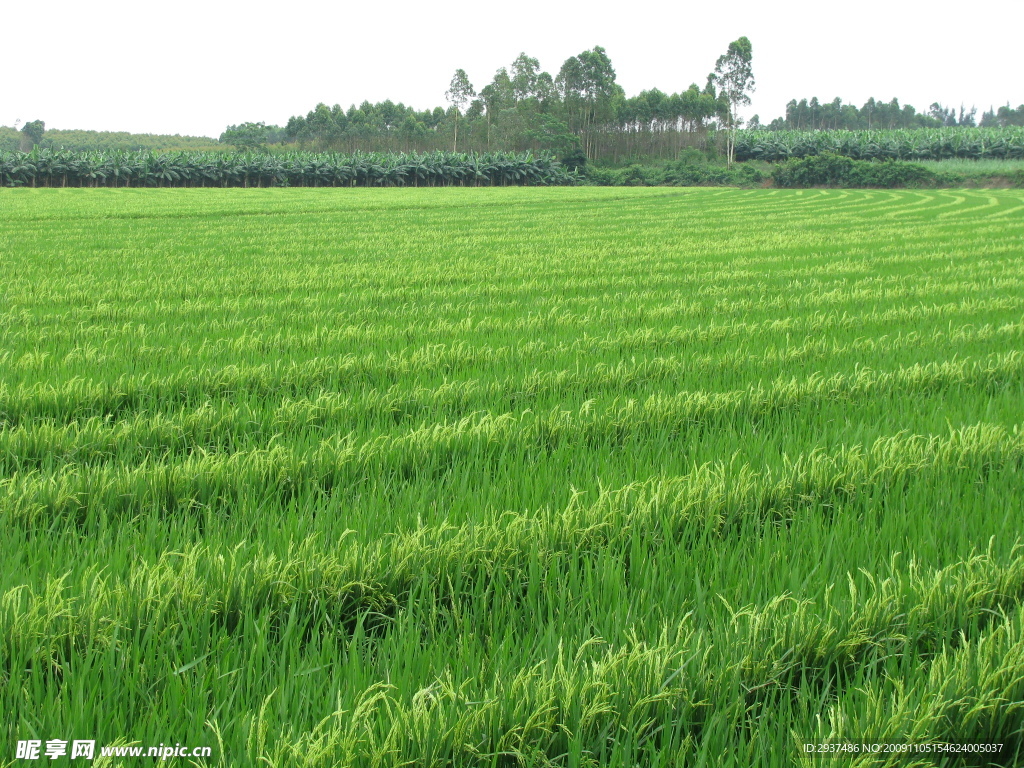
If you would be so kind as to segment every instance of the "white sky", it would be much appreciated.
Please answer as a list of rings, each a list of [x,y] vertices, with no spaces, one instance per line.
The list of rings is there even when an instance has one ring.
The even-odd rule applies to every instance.
[[[870,95],[887,101],[894,96],[923,110],[935,100],[951,105],[978,105],[979,114],[991,105],[1024,103],[1024,52],[1020,47],[1024,0],[997,0],[945,8],[932,0],[861,0],[834,4],[823,0],[736,0],[732,2],[592,3],[530,0],[507,3],[390,0],[380,5],[364,2],[197,0],[156,3],[133,0],[53,0],[45,4],[0,0],[5,75],[0,83],[0,125],[42,118],[48,127],[217,136],[228,124],[252,120],[283,124],[291,114],[304,114],[319,102],[348,104],[390,98],[422,109],[439,105],[455,68],[463,67],[478,90],[523,50],[554,76],[565,59],[597,44],[606,48],[627,96],[653,86],[670,93],[704,81],[729,42],[745,34],[752,42],[757,91],[747,115],[758,113],[764,122],[782,114],[788,99],[817,96],[824,101],[839,96],[860,106]]]

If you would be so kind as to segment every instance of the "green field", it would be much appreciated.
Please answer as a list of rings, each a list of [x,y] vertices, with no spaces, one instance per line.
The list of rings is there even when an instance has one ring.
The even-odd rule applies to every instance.
[[[210,766],[802,766],[805,742],[1004,742],[999,756],[845,755],[813,760],[813,766],[1018,765],[1024,762],[1024,353],[1024,192],[1019,190],[867,191],[822,190],[444,188],[425,190],[0,190],[0,765],[33,765],[14,756],[18,740],[91,739],[106,744],[211,746]]]

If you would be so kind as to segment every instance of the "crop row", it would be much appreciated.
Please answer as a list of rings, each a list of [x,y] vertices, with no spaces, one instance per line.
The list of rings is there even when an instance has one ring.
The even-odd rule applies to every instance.
[[[1017,545],[1024,473],[1024,295],[1018,191],[836,192],[821,190],[392,189],[126,190],[1,190],[0,248],[8,257],[0,304],[0,642],[0,756],[27,737],[211,744],[214,764],[506,766],[791,766],[802,742],[846,735],[945,737],[1020,726],[1016,622],[1024,592],[1024,549]]]
[[[704,466],[680,478],[661,478],[605,492],[591,504],[571,503],[565,510],[499,514],[458,528],[447,526],[420,528],[375,541],[339,543],[330,553],[300,545],[301,552],[287,558],[243,552],[238,558],[200,557],[205,548],[198,544],[191,556],[176,554],[162,559],[155,571],[148,565],[109,597],[93,594],[77,606],[84,614],[110,612],[112,599],[125,626],[174,625],[174,615],[204,615],[210,612],[232,625],[241,611],[288,610],[296,598],[314,600],[320,607],[303,614],[312,619],[319,610],[333,610],[339,620],[346,618],[346,606],[394,604],[426,572],[437,587],[493,576],[495,571],[520,572],[530,558],[568,553],[595,553],[610,547],[628,549],[636,538],[693,547],[750,526],[787,520],[799,509],[827,510],[882,487],[898,488],[927,471],[977,473],[1019,469],[1024,461],[1024,437],[989,424],[951,431],[947,436],[901,435],[878,439],[871,447],[852,446],[832,455],[817,451],[799,459],[777,478],[757,473],[749,467]],[[6,597],[8,643],[18,638],[18,615],[67,616],[71,605],[59,597],[66,610],[44,610],[38,606],[63,594],[66,589],[59,578],[33,598],[21,587]],[[95,617],[69,623],[77,635],[111,627],[111,621]],[[86,577],[82,585],[89,590],[106,589],[103,578]]]
[[[481,155],[440,152],[420,154],[360,154],[348,155],[296,152],[285,154],[184,152],[37,150],[27,153],[0,151],[0,186],[61,187],[265,187],[278,186],[323,187],[468,186],[559,185],[576,183],[576,176],[564,168],[549,153],[489,153]]]
[[[741,131],[736,138],[736,157],[739,161],[756,159],[774,161],[831,153],[858,159],[940,160],[952,158],[973,159],[1024,159],[1024,127],[1006,128],[950,128],[907,130],[848,131],[844,130],[822,131]]]
[[[731,424],[756,425],[787,411],[838,400],[867,401],[888,393],[929,395],[962,386],[994,392],[1021,383],[1021,355],[1012,353],[984,362],[932,364],[883,373],[862,370],[851,376],[815,377],[729,393],[694,392],[615,402],[597,412],[589,400],[575,413],[558,407],[546,413],[473,413],[454,421],[427,423],[413,429],[359,440],[356,433],[332,432],[329,425],[344,422],[354,403],[347,399],[300,400],[281,405],[269,422],[240,410],[227,412],[204,408],[179,423],[162,418],[130,420],[112,428],[99,419],[63,428],[41,424],[5,433],[4,462],[12,473],[0,482],[2,506],[8,519],[36,526],[60,519],[83,520],[99,514],[106,518],[152,511],[159,514],[225,507],[234,504],[319,498],[357,487],[366,476],[387,484],[448,475],[454,467],[495,467],[507,461],[541,457],[566,448],[598,450]],[[262,448],[239,447],[239,419],[269,435]],[[374,395],[366,404],[388,423],[394,423],[396,402]],[[464,407],[465,392],[456,387],[441,396],[435,407]],[[308,437],[294,447],[277,442],[276,435],[299,430]],[[122,457],[116,452],[127,436],[142,449]],[[129,465],[89,463],[128,458]],[[54,462],[73,461],[74,465],[56,464],[62,471],[52,474]]]
[[[172,331],[181,321],[207,331],[201,335],[222,337],[233,330],[272,333],[281,328],[274,318],[289,318],[307,329],[388,325],[414,338],[432,331],[483,334],[497,332],[511,322],[525,331],[559,331],[562,325],[660,325],[698,321],[709,324],[747,313],[796,316],[835,311],[854,312],[880,301],[931,305],[961,301],[968,307],[981,301],[1008,308],[1021,306],[1022,277],[1013,259],[1013,238],[993,238],[970,259],[963,251],[949,251],[926,258],[908,258],[906,248],[927,248],[901,238],[897,246],[878,246],[878,252],[836,262],[832,274],[827,260],[817,256],[813,265],[801,270],[773,258],[716,268],[714,264],[674,274],[669,266],[646,266],[647,278],[638,286],[626,266],[607,265],[604,277],[565,275],[570,285],[555,301],[548,294],[543,280],[510,272],[502,278],[511,284],[482,287],[470,281],[457,285],[417,285],[409,278],[401,287],[373,288],[390,273],[385,269],[360,276],[350,269],[352,284],[341,306],[320,291],[305,299],[247,294],[237,284],[251,276],[237,275],[230,286],[218,271],[210,278],[224,285],[200,287],[186,272],[168,273],[164,287],[136,283],[125,296],[92,297],[74,280],[43,297],[27,283],[0,318],[0,332],[8,338],[31,338],[56,326],[71,340],[114,328],[131,335]],[[314,267],[307,275],[287,276],[290,291],[310,290],[304,283],[314,280]],[[422,303],[432,308],[426,316],[411,317],[409,308]],[[877,276],[880,269],[892,273],[883,281]],[[41,306],[50,308],[45,316],[38,315]]]
[[[891,394],[920,396],[960,388],[992,393],[1024,382],[1024,357],[1016,351],[982,360],[965,360],[912,366],[891,371],[857,370],[854,374],[814,375],[804,379],[777,380],[771,384],[725,392],[697,391],[652,395],[643,401],[619,398],[630,389],[630,381],[677,380],[680,370],[668,361],[542,374],[482,384],[472,380],[409,390],[370,390],[359,395],[325,393],[256,410],[251,404],[205,403],[197,409],[170,414],[136,411],[115,422],[108,420],[111,410],[64,424],[34,419],[0,433],[0,466],[8,473],[70,461],[83,465],[112,458],[128,448],[132,456],[164,457],[198,451],[227,451],[239,442],[269,444],[282,434],[322,433],[339,425],[392,427],[427,419],[439,420],[392,439],[402,441],[419,432],[444,433],[453,428],[458,433],[477,431],[486,421],[475,417],[497,402],[527,407],[547,394],[571,392],[579,399],[609,392],[618,396],[615,402],[595,411],[592,398],[578,414],[559,408],[547,414],[505,414],[492,425],[488,440],[544,445],[550,450],[563,441],[589,445],[639,438],[655,424],[659,429],[692,430],[723,421],[757,425],[780,412],[838,401],[865,401]]]
[[[1011,294],[986,298],[858,309],[852,306],[820,308],[780,319],[755,313],[735,320],[728,314],[699,323],[680,307],[671,313],[652,311],[636,318],[565,309],[532,317],[476,322],[470,316],[421,326],[406,318],[383,319],[376,323],[323,318],[331,327],[305,326],[316,320],[297,315],[286,332],[236,317],[227,328],[197,310],[178,319],[196,327],[198,336],[181,338],[170,327],[139,322],[117,330],[121,340],[116,345],[110,337],[111,325],[102,322],[91,328],[70,327],[42,348],[36,342],[48,329],[16,327],[0,332],[5,348],[0,354],[0,366],[12,372],[66,368],[73,372],[89,365],[105,368],[127,356],[147,361],[149,371],[180,360],[224,363],[226,359],[261,367],[269,354],[288,357],[293,364],[309,362],[312,354],[337,354],[340,366],[353,357],[376,357],[385,367],[390,359],[411,359],[415,356],[460,358],[455,349],[479,350],[480,363],[486,362],[485,349],[496,350],[493,354],[518,356],[524,349],[541,358],[584,352],[594,354],[701,351],[726,342],[731,348],[738,342],[830,333],[845,334],[859,328],[887,337],[876,344],[893,343],[887,331],[895,328],[902,336],[931,334],[937,339],[944,332],[933,325],[944,320],[966,326],[960,335],[1013,334],[1007,327],[1020,318],[1024,300]],[[996,327],[970,331],[968,324]]]
[[[976,299],[871,307],[859,312],[836,308],[762,319],[724,318],[687,326],[663,322],[635,327],[627,312],[595,307],[588,309],[563,303],[544,311],[525,312],[518,315],[450,318],[438,317],[415,322],[407,317],[360,319],[355,313],[332,317],[312,309],[301,316],[302,325],[292,322],[288,328],[253,328],[254,322],[246,317],[213,329],[202,321],[207,316],[199,310],[191,328],[221,332],[196,339],[178,337],[168,324],[129,323],[116,329],[122,344],[130,344],[134,354],[165,348],[178,359],[192,360],[206,356],[289,351],[294,354],[364,344],[392,350],[423,338],[452,340],[461,336],[506,338],[510,336],[549,340],[554,333],[574,336],[582,349],[621,353],[712,345],[770,335],[803,334],[814,335],[857,329],[906,328],[917,323],[960,320],[986,327],[949,329],[948,337],[968,341],[970,334],[1003,333],[1003,327],[993,328],[978,315],[1024,310],[1024,302],[1012,296],[992,296],[980,301]],[[89,324],[77,313],[54,313],[46,325],[62,327],[63,338],[50,340],[53,352],[35,350],[36,357],[50,364],[70,364],[101,360],[107,363],[120,353],[110,342],[111,327],[104,323]],[[16,366],[18,346],[37,346],[40,329],[26,313],[0,312],[0,337],[8,348],[0,352],[0,365]],[[650,311],[651,320],[684,320],[684,312],[677,305],[674,318]],[[58,359],[56,341],[63,341],[73,347]],[[609,328],[602,336],[594,329]]]
[[[926,749],[945,742],[965,751],[945,754],[925,751],[829,756],[818,763],[829,768],[895,768],[932,766],[944,758],[947,763],[972,765],[1020,765],[1024,752],[1019,725],[1024,694],[1024,613],[1019,608],[1019,599],[1001,607],[997,628],[978,637],[964,638],[946,648],[929,664],[926,677],[913,687],[901,685],[892,677],[880,678],[846,696],[842,704],[833,704],[820,720],[821,730],[809,741],[819,743],[850,743],[849,734],[872,734],[868,742],[891,745],[920,745]],[[998,746],[999,752],[984,750]],[[965,749],[959,745],[974,745]]]
[[[802,694],[826,700],[858,681],[878,686],[884,671],[901,662],[953,674],[944,680],[932,675],[928,689],[898,699],[900,718],[872,725],[894,739],[893,726],[914,726],[905,704],[919,695],[947,714],[966,698],[929,697],[934,684],[945,693],[960,688],[988,701],[989,717],[1009,715],[1014,699],[986,698],[988,686],[964,688],[964,671],[984,669],[986,679],[1020,683],[996,654],[977,654],[990,643],[1002,643],[1010,623],[1003,618],[1024,597],[1024,559],[1017,550],[1008,560],[982,554],[934,571],[891,562],[887,573],[869,574],[870,590],[838,587],[822,605],[787,596],[735,608],[719,602],[718,620],[705,625],[688,616],[664,626],[661,636],[610,646],[596,637],[512,675],[490,676],[486,670],[446,672],[420,691],[402,691],[378,682],[359,695],[355,711],[334,713],[309,732],[268,740],[258,714],[250,730],[250,749],[286,764],[376,764],[372,761],[429,756],[431,764],[476,758],[508,748],[534,750],[533,757],[554,758],[576,738],[597,755],[625,747],[640,752],[666,746],[658,731],[674,732],[674,748],[689,751],[727,729],[754,735],[758,712]],[[235,633],[254,621],[270,632],[296,632],[295,621],[320,634],[381,636],[405,608],[401,595],[430,578],[417,601],[456,604],[497,598],[485,586],[495,581],[504,586],[546,569],[538,563],[553,559],[559,568],[579,568],[596,548],[631,549],[631,536],[658,550],[663,529],[646,527],[651,509],[628,513],[620,503],[616,512],[637,525],[617,536],[610,521],[595,528],[592,513],[608,514],[614,494],[596,509],[568,511],[539,525],[513,518],[511,529],[489,526],[413,536],[359,550],[342,542],[329,554],[308,542],[292,547],[284,557],[257,551],[213,551],[201,546],[137,566],[119,579],[93,569],[74,583],[57,577],[38,590],[15,588],[0,597],[0,683],[17,685],[15,671],[32,670],[59,686],[70,668],[147,641],[175,642],[184,615],[199,626],[212,621]],[[950,736],[970,708],[952,719],[938,717],[917,723],[918,735]],[[855,719],[851,713],[835,712],[831,726]],[[964,668],[965,658],[985,663]],[[645,560],[629,566],[642,571]]]
[[[887,356],[909,350],[957,348],[972,342],[978,352],[1011,344],[1021,336],[1021,323],[962,325],[926,334],[916,332],[859,338],[846,343],[810,332],[805,340],[788,341],[790,331],[869,326],[844,315],[827,315],[818,322],[723,325],[697,329],[644,330],[594,339],[583,337],[570,347],[534,342],[513,346],[475,348],[463,343],[426,347],[399,355],[371,353],[334,358],[317,357],[283,366],[278,364],[177,367],[164,375],[121,375],[110,381],[91,381],[79,376],[57,384],[47,381],[0,384],[0,427],[11,428],[39,419],[67,422],[90,417],[121,418],[143,408],[196,404],[222,398],[317,397],[334,390],[371,389],[378,392],[364,397],[387,399],[387,405],[367,406],[370,412],[390,409],[396,422],[436,408],[428,403],[457,402],[462,409],[499,403],[510,408],[522,407],[559,392],[585,396],[624,394],[674,381],[678,387],[697,376],[705,378],[710,372],[765,376],[799,362],[832,360],[856,353],[863,362],[868,355]],[[519,361],[554,364],[568,362],[587,349],[593,362],[586,368],[535,369],[524,375],[506,376],[490,381],[480,373],[486,368],[523,367]],[[761,339],[723,352],[697,354],[695,347],[718,347],[722,341],[744,337],[742,329],[786,334],[785,344],[772,345]],[[435,395],[412,395],[417,379],[453,376],[475,372],[475,378],[438,382]],[[21,357],[12,368],[27,376],[45,369],[46,358],[37,353]],[[666,348],[692,348],[691,353],[625,360],[618,355]],[[98,352],[93,359],[79,348],[81,355],[70,362],[100,364],[109,356]],[[187,349],[176,349],[172,359],[196,359]],[[597,352],[619,360],[616,364],[604,363]],[[168,364],[173,361],[167,352],[162,356]],[[452,406],[438,406],[444,414]]]

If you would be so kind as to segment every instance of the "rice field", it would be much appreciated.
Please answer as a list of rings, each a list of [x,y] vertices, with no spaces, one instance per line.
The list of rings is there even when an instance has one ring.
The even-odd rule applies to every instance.
[[[615,188],[0,190],[0,766],[32,764],[15,756],[19,740],[95,739],[98,765],[141,761],[99,756],[99,745],[210,746],[211,757],[167,761],[202,766],[1009,766],[1024,763],[1024,192],[1017,190],[878,191]],[[1003,744],[1000,753],[806,753],[805,744]]]

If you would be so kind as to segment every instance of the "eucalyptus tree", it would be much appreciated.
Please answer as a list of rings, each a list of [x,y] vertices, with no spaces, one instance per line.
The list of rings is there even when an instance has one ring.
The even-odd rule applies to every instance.
[[[540,72],[539,60],[529,56],[523,51],[514,61],[511,68],[511,83],[515,99],[518,102],[537,96],[537,83]]]
[[[458,130],[459,116],[471,99],[477,95],[465,71],[460,68],[455,73],[445,94],[445,98],[453,106],[455,124],[454,129],[453,152],[457,151]]]
[[[427,134],[427,129],[424,124],[417,119],[414,113],[409,112],[406,116],[399,129],[399,135],[404,140],[406,151],[412,151],[413,148],[424,140]]]
[[[739,113],[739,108],[751,104],[750,94],[755,90],[755,81],[752,69],[752,47],[748,38],[744,36],[729,44],[727,51],[717,60],[714,72],[709,78],[709,82],[713,83],[728,104],[728,111],[725,117],[727,132],[727,163],[731,168],[735,153],[736,132],[742,122]]]
[[[544,71],[538,74],[536,85],[536,97],[542,112],[548,112],[558,101],[558,91],[553,78],[548,72]]]
[[[515,108],[516,98],[513,82],[506,69],[503,67],[497,70],[492,81],[479,92],[484,109],[486,121],[486,145],[489,151],[491,142],[491,128],[497,117],[505,110]]]
[[[610,122],[614,116],[614,100],[623,95],[621,87],[615,83],[616,73],[604,48],[596,46],[564,61],[555,82],[565,110],[566,121],[572,131],[580,135],[586,156],[591,160],[595,155],[595,127],[600,120]]]
[[[999,107],[997,111],[991,107],[987,112],[983,113],[981,122],[981,126],[990,127],[1024,126],[1024,104],[1022,104],[1015,109],[1011,107],[1009,102],[1004,106]]]
[[[590,160],[596,157],[595,139],[596,127],[599,123],[610,123],[614,117],[614,106],[616,98],[621,99],[624,95],[621,87],[615,82],[616,73],[604,48],[597,46],[578,55],[581,66],[582,82],[581,94],[584,102],[583,123],[582,127],[584,151]]]
[[[582,96],[584,75],[582,69],[582,65],[578,57],[574,56],[564,61],[555,80],[555,84],[565,111],[566,121],[571,131],[579,132],[582,120],[581,115]]]
[[[866,112],[868,122],[867,126],[868,130],[872,130],[872,118],[877,106],[876,101],[873,97],[869,98],[864,107],[864,111]]]

